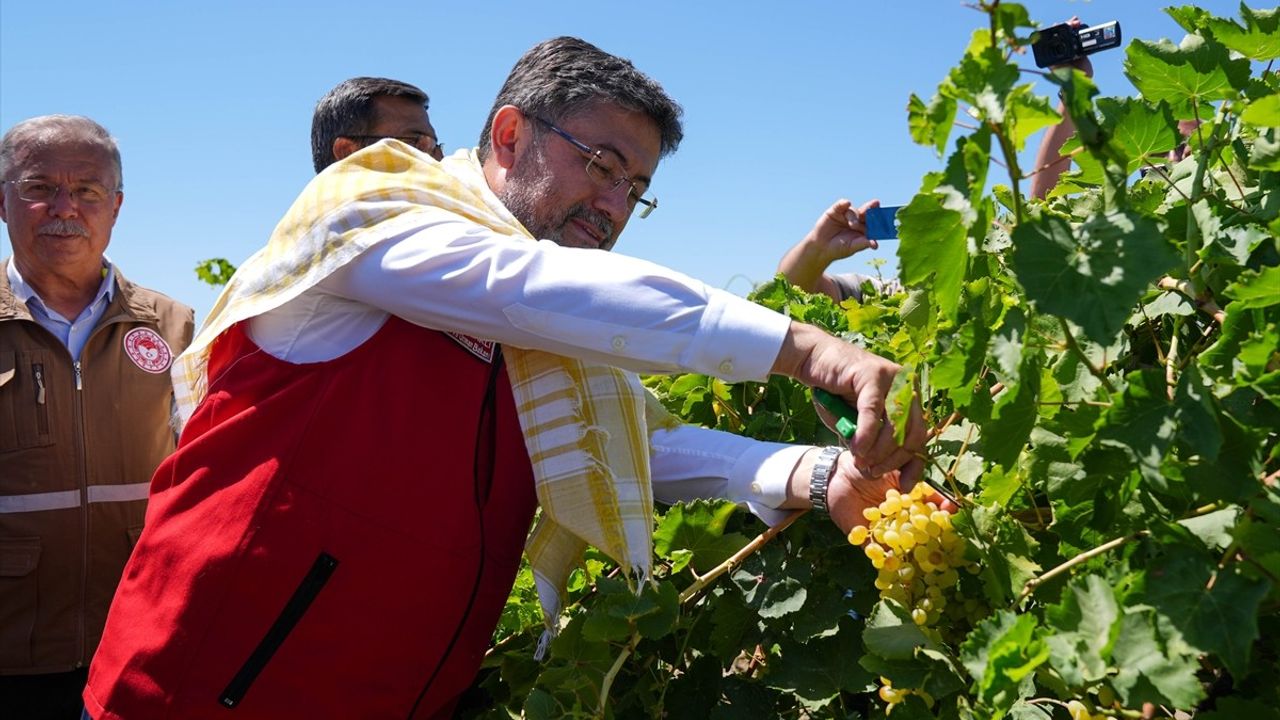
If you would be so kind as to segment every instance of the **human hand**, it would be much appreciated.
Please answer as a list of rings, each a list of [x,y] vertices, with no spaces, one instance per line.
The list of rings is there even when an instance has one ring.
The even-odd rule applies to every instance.
[[[892,471],[879,476],[868,476],[856,467],[850,453],[844,451],[837,459],[835,470],[829,482],[827,498],[828,511],[832,521],[846,534],[855,526],[866,524],[863,509],[878,506],[885,498],[886,493],[890,488],[899,489],[900,475],[899,471]]]
[[[1087,77],[1093,78],[1093,67],[1088,56],[1082,56],[1074,61],[1060,65],[1051,66],[1049,70],[1054,70],[1066,67],[1071,67],[1079,70],[1084,73]],[[1078,29],[1086,25],[1077,16],[1073,16],[1066,23],[1072,27]]]
[[[775,372],[788,375],[810,386],[822,388],[839,396],[858,411],[857,429],[850,445],[856,459],[856,464],[867,476],[876,476],[901,468],[904,482],[914,483],[923,473],[923,449],[927,434],[918,398],[913,400],[908,414],[904,442],[899,446],[895,436],[895,429],[885,416],[886,398],[901,367],[897,364],[829,335],[818,328],[800,323],[793,323],[774,367]],[[824,412],[824,421],[831,419]]]
[[[832,204],[818,219],[814,226],[801,242],[801,246],[807,249],[824,268],[832,262],[845,258],[867,248],[878,249],[878,241],[866,237],[865,213],[870,208],[879,206],[879,201],[875,200],[865,203],[855,211],[850,200],[842,199]]]

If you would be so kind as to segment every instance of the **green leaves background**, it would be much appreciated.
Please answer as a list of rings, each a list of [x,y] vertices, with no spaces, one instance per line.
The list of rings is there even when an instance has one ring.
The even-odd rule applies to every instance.
[[[460,710],[463,717],[883,718],[879,678],[920,692],[894,709],[892,718],[1065,718],[1064,702],[1074,699],[1107,716],[1135,716],[1145,702],[1210,718],[1278,717],[1280,677],[1280,255],[1280,78],[1270,64],[1280,53],[1280,11],[1242,7],[1239,18],[1216,18],[1191,5],[1168,10],[1189,34],[1179,43],[1133,40],[1124,52],[1134,97],[1104,98],[1081,73],[1053,74],[1079,134],[1066,147],[1074,167],[1045,202],[1022,197],[1016,151],[1056,116],[1057,104],[1033,94],[1020,53],[1035,31],[1026,10],[1015,3],[981,3],[990,17],[935,91],[910,95],[906,120],[913,140],[936,151],[943,163],[900,214],[900,268],[907,293],[842,307],[777,280],[757,289],[755,301],[828,329],[902,364],[916,379],[935,437],[928,473],[966,498],[954,521],[980,571],[961,578],[964,606],[947,608],[939,628],[915,627],[906,608],[878,598],[871,568],[825,519],[804,517],[711,582],[706,576],[765,529],[757,520],[724,504],[702,503],[668,509],[656,522],[656,584],[634,593],[604,558],[592,555],[571,582],[572,603],[547,663],[530,660],[540,632],[531,581],[521,576],[480,678]],[[769,440],[823,444],[836,441],[817,420],[806,389],[785,380],[736,385],[690,374],[646,381],[665,406],[691,422]],[[1174,165],[1164,158],[1183,138],[1178,121],[1200,121],[1186,139],[1192,154]]]

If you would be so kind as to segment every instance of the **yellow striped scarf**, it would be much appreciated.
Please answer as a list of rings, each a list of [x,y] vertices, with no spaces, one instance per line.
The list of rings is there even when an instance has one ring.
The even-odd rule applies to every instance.
[[[525,546],[549,630],[554,632],[569,572],[579,563],[586,544],[594,545],[619,563],[639,587],[649,576],[652,548],[652,500],[649,463],[649,433],[678,423],[643,388],[633,374],[543,352],[506,347],[508,372],[535,478],[541,515]],[[502,234],[532,238],[488,187],[473,151],[461,151],[439,163],[396,140],[378,142],[326,169],[307,186],[274,231],[267,245],[242,264],[226,287],[191,345],[172,366],[180,423],[186,421],[207,392],[207,360],[214,340],[233,325],[278,307],[296,297],[378,242],[409,232],[424,222],[424,214],[444,210]]]

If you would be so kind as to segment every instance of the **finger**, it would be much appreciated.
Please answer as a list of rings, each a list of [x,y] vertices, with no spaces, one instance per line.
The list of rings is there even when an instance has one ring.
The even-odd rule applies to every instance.
[[[869,387],[863,389],[857,399],[858,420],[856,432],[850,447],[855,459],[855,465],[861,470],[870,470],[874,460],[874,451],[881,435],[884,421],[883,393],[879,393],[879,388]]]
[[[913,458],[902,466],[899,481],[900,485],[904,486],[902,492],[908,492],[918,482],[923,479],[923,473],[925,466],[923,459],[916,457],[911,457]]]

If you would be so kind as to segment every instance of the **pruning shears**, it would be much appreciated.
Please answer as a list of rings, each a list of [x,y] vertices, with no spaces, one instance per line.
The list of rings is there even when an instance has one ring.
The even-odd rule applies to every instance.
[[[851,440],[856,431],[858,414],[857,410],[840,397],[821,388],[813,387],[812,391],[814,399],[836,418],[835,431],[846,440]],[[944,487],[935,481],[926,477],[922,479],[940,495],[954,505],[958,505],[955,497]]]

